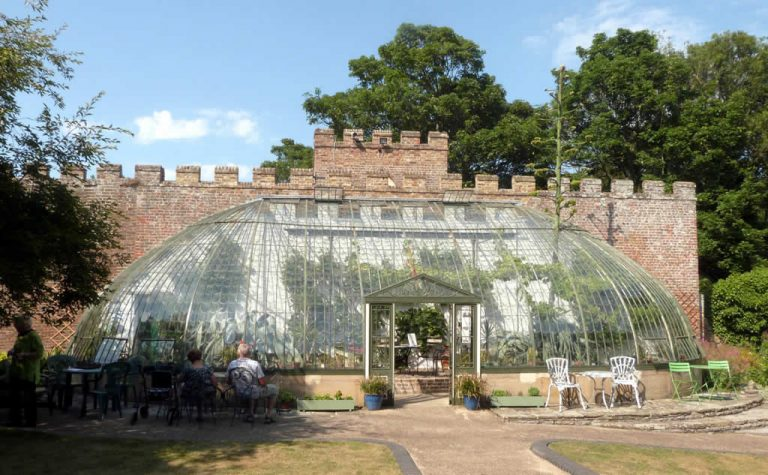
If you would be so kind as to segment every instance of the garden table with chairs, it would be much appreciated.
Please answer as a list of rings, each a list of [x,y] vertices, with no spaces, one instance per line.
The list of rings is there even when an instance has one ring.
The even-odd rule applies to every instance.
[[[589,370],[591,371],[586,371],[574,373],[578,376],[582,376],[591,379],[593,387],[593,397],[597,394],[598,389],[597,382],[598,378],[600,380],[600,384],[599,388],[602,395],[602,399],[604,407],[608,409],[609,405],[605,397],[605,379],[612,380],[613,378],[613,374],[611,371],[599,370]]]

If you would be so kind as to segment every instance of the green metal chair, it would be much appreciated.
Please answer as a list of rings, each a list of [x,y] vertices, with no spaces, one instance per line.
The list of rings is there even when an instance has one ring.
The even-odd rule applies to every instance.
[[[708,392],[713,396],[719,395],[722,392],[726,392],[736,394],[731,377],[729,362],[726,360],[716,360],[712,361],[708,361],[707,363],[710,380],[707,386]]]
[[[686,397],[694,397],[698,400],[698,393],[701,388],[700,384],[694,379],[689,362],[669,362],[669,370],[672,382],[673,390],[673,397],[679,400],[683,400],[680,390],[686,386],[690,387],[690,395]]]

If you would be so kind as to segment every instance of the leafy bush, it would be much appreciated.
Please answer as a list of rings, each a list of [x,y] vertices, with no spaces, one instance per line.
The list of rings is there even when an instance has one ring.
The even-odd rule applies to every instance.
[[[540,396],[540,390],[536,387],[530,387],[528,390],[528,395],[533,397],[538,396]]]
[[[496,397],[503,397],[510,396],[510,395],[509,391],[501,389],[494,389],[491,394],[491,396]]]
[[[732,377],[737,384],[746,383],[751,377],[749,374],[758,362],[758,354],[745,347],[739,347],[722,343],[702,341],[701,345],[705,355],[708,360],[728,360]]]
[[[389,390],[389,385],[386,378],[380,377],[374,377],[361,380],[360,387],[364,394],[377,395],[386,395]]]
[[[732,344],[746,344],[757,350],[768,334],[768,268],[762,267],[743,274],[735,274],[725,279],[718,281],[714,286],[712,294],[712,309],[713,327],[716,335],[726,342]]]
[[[340,390],[338,390],[333,397],[328,393],[324,393],[313,395],[306,395],[301,399],[306,400],[351,400],[354,398],[350,396],[343,396]]]

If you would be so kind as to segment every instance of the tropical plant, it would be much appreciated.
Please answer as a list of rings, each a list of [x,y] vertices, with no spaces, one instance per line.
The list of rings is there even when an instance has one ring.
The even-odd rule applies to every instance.
[[[368,378],[361,381],[360,387],[364,394],[371,395],[386,395],[389,390],[389,385],[387,379],[383,377],[374,377],[372,378]]]

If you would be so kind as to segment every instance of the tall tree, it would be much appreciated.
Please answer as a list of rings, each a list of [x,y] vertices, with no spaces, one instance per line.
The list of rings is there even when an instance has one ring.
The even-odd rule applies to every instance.
[[[49,324],[74,318],[83,307],[97,301],[100,290],[107,284],[112,265],[122,257],[118,253],[118,230],[111,204],[97,202],[85,203],[59,182],[48,177],[46,170],[53,168],[66,175],[72,166],[87,167],[104,161],[106,150],[117,144],[113,134],[120,129],[106,125],[95,125],[88,122],[95,100],[78,109],[71,118],[64,116],[64,93],[73,74],[73,65],[78,62],[76,54],[61,52],[55,47],[56,33],[46,33],[43,27],[45,19],[41,14],[47,3],[43,0],[32,4],[35,16],[13,19],[0,13],[0,243],[0,326],[9,324],[14,312],[34,312]],[[19,96],[36,96],[41,107],[37,115],[29,109],[22,110]]]
[[[508,110],[504,89],[496,83],[494,77],[484,72],[483,51],[473,42],[459,35],[450,28],[407,24],[401,25],[392,41],[378,48],[379,57],[363,56],[349,62],[350,75],[357,80],[357,86],[328,96],[317,89],[305,99],[304,108],[311,124],[322,123],[334,128],[338,134],[345,128],[408,130],[420,130],[424,139],[430,130],[446,131],[453,140],[460,134],[472,134],[483,129],[493,129]],[[467,178],[473,173],[467,160],[456,161],[452,150],[451,165],[454,171],[461,171]]]
[[[613,178],[630,178],[637,184],[644,178],[661,178],[667,174],[669,163],[675,159],[667,156],[664,146],[671,126],[678,124],[682,102],[686,97],[689,71],[682,54],[660,48],[656,37],[648,31],[633,32],[625,29],[618,29],[615,36],[610,37],[603,33],[595,35],[590,48],[576,48],[582,62],[578,72],[569,72],[573,94],[569,98],[568,108],[576,113],[576,131],[582,136],[589,137],[588,145],[580,149],[581,164],[594,174],[606,180]]]
[[[289,180],[290,174],[290,170],[296,168],[312,168],[313,164],[314,152],[312,147],[297,143],[293,139],[285,138],[281,140],[281,145],[272,146],[270,151],[277,159],[270,161],[264,161],[261,166],[265,168],[275,168],[276,172],[276,178],[278,182],[285,182]]]
[[[700,251],[702,274],[715,280],[733,273],[746,272],[768,262],[768,43],[744,32],[728,32],[714,35],[709,41],[688,47],[688,59],[692,70],[691,85],[695,97],[684,106],[683,126],[687,129],[685,152],[689,169],[688,179],[697,181],[699,192]]]

